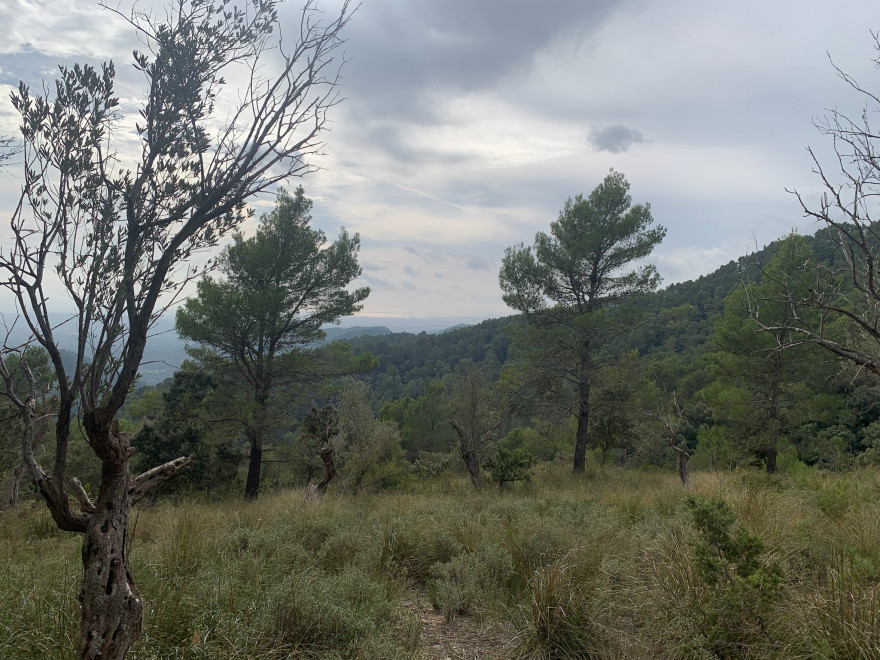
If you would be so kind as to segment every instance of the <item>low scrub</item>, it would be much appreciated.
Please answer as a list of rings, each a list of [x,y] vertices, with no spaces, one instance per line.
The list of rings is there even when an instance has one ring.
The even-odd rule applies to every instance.
[[[231,658],[280,659],[432,658],[428,638],[459,626],[492,631],[494,659],[570,659],[879,658],[880,649],[880,479],[872,467],[840,476],[808,471],[769,477],[759,472],[693,473],[691,491],[682,490],[676,474],[600,468],[587,476],[573,476],[567,466],[537,465],[531,487],[478,492],[445,474],[398,491],[308,500],[301,491],[278,493],[253,502],[163,503],[140,510],[133,520],[131,554],[139,589],[147,602],[143,637],[128,656],[134,660]],[[0,514],[0,657],[6,659],[72,659],[78,624],[79,537],[58,533],[42,506],[28,504]],[[425,596],[448,623],[422,633]]]

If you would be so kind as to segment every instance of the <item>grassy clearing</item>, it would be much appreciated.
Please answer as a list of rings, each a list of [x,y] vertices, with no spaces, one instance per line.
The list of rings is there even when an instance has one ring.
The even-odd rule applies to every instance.
[[[138,512],[133,532],[132,563],[137,585],[148,603],[143,640],[132,650],[131,658],[426,658],[412,601],[426,598],[449,620],[465,618],[493,631],[496,658],[880,658],[880,476],[873,470],[833,476],[810,471],[776,477],[751,472],[694,474],[690,494],[683,491],[674,474],[606,470],[575,478],[564,466],[542,466],[532,485],[505,492],[474,493],[463,481],[430,481],[413,490],[360,497],[330,496],[319,502],[306,501],[300,492],[278,493],[254,502],[164,504]],[[4,658],[70,659],[78,623],[79,538],[55,531],[45,511],[36,505],[0,514],[0,656]],[[698,531],[687,495],[702,502],[722,500],[732,516],[727,536]],[[708,549],[709,564],[696,559],[700,545]]]

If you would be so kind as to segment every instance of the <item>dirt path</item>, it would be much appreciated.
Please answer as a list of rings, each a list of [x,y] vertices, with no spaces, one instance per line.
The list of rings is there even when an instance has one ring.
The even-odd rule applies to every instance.
[[[423,595],[404,602],[422,621],[421,649],[416,656],[417,660],[495,660],[503,657],[506,640],[499,630],[495,629],[468,616],[457,617],[450,622],[446,621],[442,613],[436,611]]]

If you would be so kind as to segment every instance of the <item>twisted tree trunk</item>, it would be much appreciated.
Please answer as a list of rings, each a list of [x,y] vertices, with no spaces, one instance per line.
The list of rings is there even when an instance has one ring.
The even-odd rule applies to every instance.
[[[127,549],[131,504],[129,470],[128,459],[119,465],[105,463],[102,469],[102,490],[94,511],[89,518],[82,549],[83,572],[82,587],[79,597],[81,604],[81,624],[78,650],[81,658],[106,660],[124,657],[128,649],[140,637],[144,607],[130,573]]]
[[[462,456],[470,477],[473,486],[477,489],[482,489],[483,486],[481,478],[479,454],[475,451],[466,451]]]
[[[479,445],[478,439],[472,437],[454,420],[450,418],[447,421],[454,429],[459,437],[459,449],[460,455],[464,462],[474,487],[479,490],[483,486],[481,478],[480,467],[480,456],[477,448]]]
[[[336,477],[336,469],[333,458],[333,449],[329,446],[320,448],[319,453],[325,468],[325,475],[321,482],[316,487],[316,493],[322,497],[326,492],[328,485]]]
[[[183,456],[135,477],[130,476],[130,457],[133,453],[127,434],[119,432],[115,420],[109,428],[101,428],[88,414],[84,421],[90,444],[102,454],[101,488],[97,502],[93,503],[77,478],[69,482],[85,518],[82,552],[83,573],[81,590],[78,597],[81,604],[81,622],[77,653],[82,660],[122,660],[141,633],[144,606],[131,575],[128,553],[130,512],[133,506],[154,486],[187,466],[192,459]]]
[[[684,449],[676,446],[674,447],[678,454],[678,473],[683,485],[686,489],[689,488],[689,453]]]

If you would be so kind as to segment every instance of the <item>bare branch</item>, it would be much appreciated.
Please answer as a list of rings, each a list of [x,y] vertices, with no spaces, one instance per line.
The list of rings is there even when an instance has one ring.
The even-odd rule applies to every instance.
[[[192,463],[192,456],[188,457],[180,457],[148,471],[131,480],[128,492],[132,505],[138,502],[153,487],[177,473]]]

